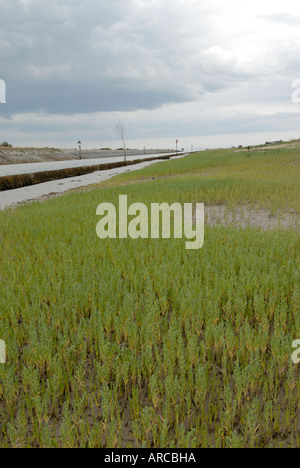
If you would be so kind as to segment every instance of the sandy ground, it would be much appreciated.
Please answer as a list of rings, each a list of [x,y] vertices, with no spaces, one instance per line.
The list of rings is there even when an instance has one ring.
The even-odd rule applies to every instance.
[[[224,205],[205,206],[206,224],[210,226],[223,225],[227,226],[232,225],[243,228],[252,227],[260,228],[265,231],[280,227],[286,229],[292,229],[299,230],[300,224],[300,217],[298,213],[293,212],[285,213],[280,216],[271,216],[267,210],[259,209],[252,209],[246,206],[239,206],[236,210],[231,211]]]

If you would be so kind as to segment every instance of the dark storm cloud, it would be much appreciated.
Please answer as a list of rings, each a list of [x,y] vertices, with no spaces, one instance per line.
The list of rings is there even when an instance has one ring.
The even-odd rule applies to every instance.
[[[176,102],[193,98],[185,83],[167,84],[173,57],[166,57],[158,48],[163,37],[157,38],[157,25],[153,24],[155,36],[151,37],[151,24],[140,16],[141,25],[138,20],[138,5],[133,1],[106,0],[70,1],[45,0],[41,1],[1,0],[0,62],[1,76],[7,82],[7,92],[9,97],[5,113],[44,111],[48,113],[63,113],[132,110],[143,108],[151,109],[167,102]]]
[[[127,111],[134,110],[138,108],[153,109],[160,106],[163,102],[180,102],[180,93],[175,94],[171,92],[155,90],[147,91],[137,88],[135,91],[132,86],[125,87],[124,83],[108,83],[103,80],[99,83],[73,83],[69,84],[61,82],[57,82],[50,82],[44,85],[28,82],[20,89],[18,84],[13,84],[8,86],[7,93],[8,102],[4,110],[6,115],[12,114],[18,112],[28,112],[61,113],[66,115],[76,113],[88,113],[119,110],[120,111]]]

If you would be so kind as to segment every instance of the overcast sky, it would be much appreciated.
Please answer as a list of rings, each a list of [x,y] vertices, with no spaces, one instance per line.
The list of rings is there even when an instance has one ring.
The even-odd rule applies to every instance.
[[[300,77],[300,4],[295,0],[168,0],[0,0],[0,79],[5,80],[7,88],[7,104],[0,104],[0,140],[8,140],[14,144],[73,147],[80,138],[86,147],[114,146],[118,144],[114,131],[115,123],[120,117],[126,125],[128,146],[171,147],[177,137],[181,145],[217,146],[254,143],[269,139],[300,137],[300,104],[292,103],[292,83]]]

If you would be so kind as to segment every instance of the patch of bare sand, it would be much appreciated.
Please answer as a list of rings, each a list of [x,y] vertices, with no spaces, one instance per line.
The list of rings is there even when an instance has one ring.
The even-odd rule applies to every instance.
[[[300,214],[292,210],[290,213],[284,213],[280,215],[271,215],[269,211],[264,209],[256,209],[245,206],[240,206],[235,209],[231,209],[224,205],[205,205],[205,216],[206,224],[210,226],[215,226],[220,225],[240,227],[244,229],[250,227],[260,228],[265,231],[279,227],[285,229],[299,230],[300,224]]]

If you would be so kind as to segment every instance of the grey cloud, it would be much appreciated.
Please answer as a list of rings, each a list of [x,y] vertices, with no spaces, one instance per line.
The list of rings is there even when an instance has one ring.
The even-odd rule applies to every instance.
[[[170,102],[180,102],[199,99],[204,93],[232,87],[238,80],[252,78],[233,62],[218,63],[219,58],[206,53],[211,44],[210,35],[214,27],[212,19],[208,22],[204,17],[199,17],[199,32],[192,31],[173,6],[173,2],[151,2],[151,7],[134,0],[90,0],[85,2],[73,0],[30,0],[0,0],[2,24],[0,38],[1,77],[7,81],[9,98],[5,113],[27,112],[68,113],[145,109],[151,109]]]
[[[215,0],[204,2],[188,0],[0,0],[1,27],[0,32],[0,78],[5,80],[7,85],[7,104],[1,107],[1,128],[7,132],[10,127],[24,135],[38,133],[62,139],[64,134],[80,135],[87,140],[93,133],[112,138],[115,113],[125,112],[130,138],[137,138],[141,135],[177,135],[254,131],[260,129],[297,127],[297,116],[278,112],[291,102],[291,81],[298,78],[299,36],[297,28],[284,26],[299,24],[299,17],[286,13],[261,16],[259,21],[255,14],[248,23],[231,16],[238,1],[223,2]],[[150,112],[142,119],[136,118],[142,108]],[[267,107],[278,104],[271,117]],[[98,127],[92,126],[94,112]],[[179,116],[175,115],[174,108],[179,109]],[[31,117],[37,113],[40,118]]]
[[[138,22],[136,29],[130,21],[125,22],[134,2],[115,1],[63,1],[47,0],[25,3],[18,0],[8,2],[0,1],[2,22],[0,34],[0,45],[1,73],[7,84],[10,98],[5,112],[31,112],[43,110],[47,112],[67,113],[78,112],[91,112],[109,110],[132,110],[142,107],[150,109],[168,102],[175,102],[187,99],[188,95],[179,84],[167,85],[168,77],[163,77],[169,70],[167,58],[161,56],[160,52],[154,51],[141,31],[141,27]]]
[[[8,86],[7,93],[7,97],[8,101],[5,108],[6,115],[20,112],[20,108],[24,112],[42,112],[52,114],[57,114],[88,113],[104,111],[130,111],[139,108],[143,108],[152,109],[158,107],[164,102],[168,101],[175,102],[182,100],[186,100],[184,95],[180,100],[180,94],[165,91],[155,90],[146,91],[142,89],[134,89],[133,84],[129,83],[127,89],[124,82],[108,83],[104,80],[98,84],[92,83],[73,83],[69,84],[57,82],[53,82],[48,83],[44,86],[27,83],[21,91],[17,85],[13,86]]]

